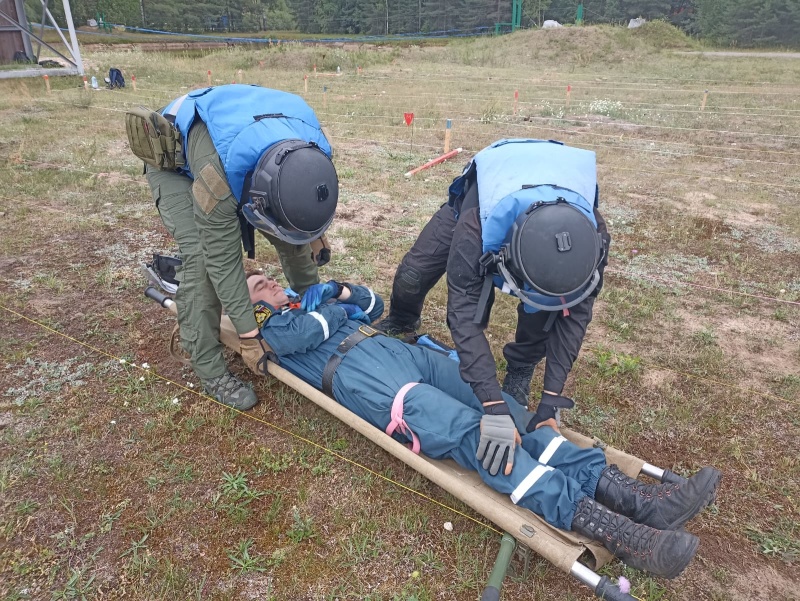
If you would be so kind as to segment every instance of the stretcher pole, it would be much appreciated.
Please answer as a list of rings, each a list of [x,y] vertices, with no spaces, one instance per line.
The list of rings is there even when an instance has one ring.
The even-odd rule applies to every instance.
[[[500,597],[500,590],[517,543],[512,535],[507,532],[501,538],[500,549],[485,589],[482,594],[481,601],[499,601]]]
[[[573,565],[570,574],[593,591],[596,597],[608,601],[636,601],[637,598],[627,593],[620,590],[619,586],[614,584],[607,576],[601,576],[580,562],[576,561]]]
[[[687,481],[685,478],[675,473],[668,469],[662,469],[645,462],[641,469],[641,473],[660,481],[660,482],[665,483],[681,484]]]

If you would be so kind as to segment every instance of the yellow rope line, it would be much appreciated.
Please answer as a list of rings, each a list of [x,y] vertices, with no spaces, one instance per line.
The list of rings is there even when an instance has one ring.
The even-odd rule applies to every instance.
[[[111,353],[107,352],[52,328],[38,321],[0,304],[2,309],[22,319],[38,326],[50,332],[63,337],[79,345],[124,364],[129,364],[185,391],[209,400],[227,409],[232,410],[247,418],[251,419],[308,444],[333,456],[343,461],[359,468],[385,481],[465,518],[485,528],[502,535],[502,531],[408,486],[379,473],[364,465],[324,446],[254,415],[228,406],[214,398],[176,382],[150,369],[145,369]]]

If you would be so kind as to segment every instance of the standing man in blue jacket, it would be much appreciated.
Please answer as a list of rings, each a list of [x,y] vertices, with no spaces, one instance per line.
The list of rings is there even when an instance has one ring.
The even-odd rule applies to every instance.
[[[147,179],[163,223],[177,243],[183,260],[176,276],[180,283],[176,297],[182,347],[189,353],[192,365],[207,392],[226,405],[245,410],[257,403],[255,392],[227,370],[219,335],[220,315],[224,307],[241,338],[242,357],[251,369],[262,374],[265,349],[250,303],[242,258],[242,241],[250,253],[254,248],[253,228],[258,229],[275,247],[291,287],[301,292],[318,281],[317,267],[309,243],[321,237],[333,219],[338,197],[338,179],[331,160],[331,148],[312,109],[297,95],[250,85],[226,85],[193,91],[175,100],[149,121],[126,121],[132,151],[148,163]],[[136,152],[150,141],[148,137],[172,142],[171,165]],[[153,136],[159,122],[162,136]]]
[[[384,302],[368,288],[333,281],[309,287],[298,307],[277,282],[258,273],[250,273],[247,281],[262,335],[283,367],[322,391],[377,428],[432,458],[451,458],[464,467],[478,471],[483,481],[499,492],[508,494],[513,502],[537,514],[556,527],[571,530],[599,542],[627,564],[672,579],[684,569],[697,550],[698,538],[679,529],[714,499],[721,473],[707,466],[683,484],[645,484],[624,475],[615,465],[607,465],[601,449],[580,449],[561,436],[556,425],[540,427],[521,437],[521,448],[507,458],[515,469],[498,474],[505,457],[490,452],[483,462],[476,457],[484,408],[469,386],[460,377],[457,363],[443,354],[386,336],[365,325],[381,316]],[[517,424],[522,433],[533,416],[509,398]]]

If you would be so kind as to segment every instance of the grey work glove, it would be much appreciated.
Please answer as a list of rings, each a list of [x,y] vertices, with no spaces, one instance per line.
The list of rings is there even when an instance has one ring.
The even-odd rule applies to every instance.
[[[504,474],[509,475],[513,468],[515,446],[522,443],[505,401],[494,404],[484,406],[487,414],[482,417],[480,424],[481,435],[476,455],[477,460],[482,461],[483,468],[493,476],[498,474],[503,463],[505,463]]]

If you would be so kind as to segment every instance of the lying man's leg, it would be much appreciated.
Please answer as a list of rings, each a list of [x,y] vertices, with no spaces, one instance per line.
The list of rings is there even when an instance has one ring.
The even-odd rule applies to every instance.
[[[599,448],[583,449],[569,442],[552,428],[544,427],[526,435],[526,427],[531,414],[505,394],[518,431],[522,433],[522,446],[538,463],[556,468],[579,483],[584,494],[596,499],[611,509],[640,523],[663,530],[674,530],[680,528],[714,500],[721,473],[714,468],[705,467],[683,484],[646,484],[626,476],[614,465],[606,466],[605,456]],[[420,347],[408,347],[411,355],[424,380],[470,409],[482,411],[482,407],[469,386],[460,377],[457,364],[443,355]]]
[[[492,476],[476,458],[481,412],[465,406],[459,401],[426,384],[417,384],[406,393],[403,409],[403,421],[418,438],[423,452],[434,458],[451,458],[464,467],[476,470],[484,482],[499,492],[509,494],[513,502],[532,511],[556,527],[574,531],[600,543],[628,565],[668,578],[674,578],[683,571],[696,552],[699,542],[698,538],[683,531],[661,530],[637,523],[605,507],[594,499],[594,491],[606,465],[603,453],[598,449],[582,449],[564,440],[552,428],[542,428],[525,436],[526,442],[515,451],[512,474]],[[533,448],[545,462],[538,462],[524,447]]]
[[[522,437],[523,448],[541,463],[551,466],[580,481],[586,494],[616,512],[629,517],[636,522],[664,530],[675,530],[683,527],[686,523],[714,501],[721,476],[719,471],[711,467],[705,467],[691,477],[686,482],[678,484],[667,483],[647,484],[626,475],[615,465],[606,466],[605,456],[599,448],[583,449],[575,445],[549,427],[543,427]]]

